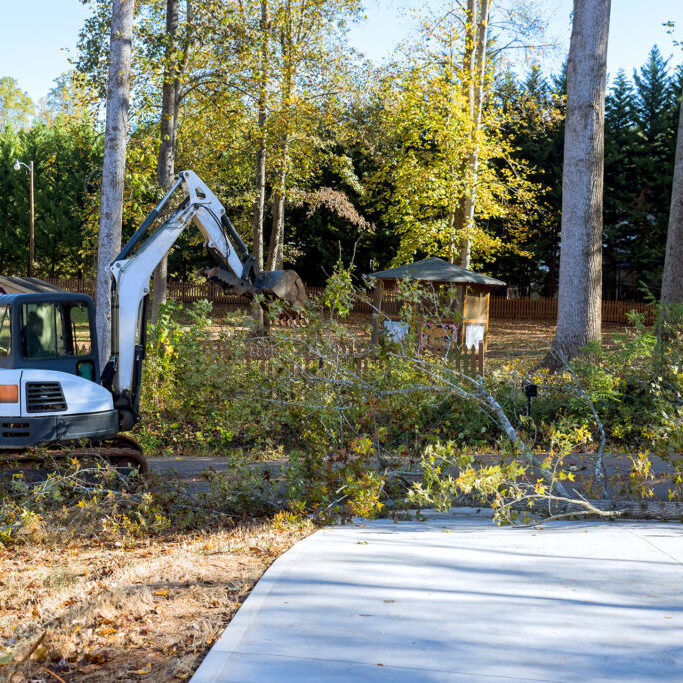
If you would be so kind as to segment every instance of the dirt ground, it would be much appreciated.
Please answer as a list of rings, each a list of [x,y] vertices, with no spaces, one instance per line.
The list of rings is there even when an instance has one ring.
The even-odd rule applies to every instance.
[[[109,543],[104,539],[56,546],[28,545],[0,548],[0,680],[18,683],[109,681],[187,681],[269,564],[311,530],[277,530],[269,523],[244,522],[227,531],[181,535],[165,540],[148,540],[129,547]]]
[[[487,358],[494,361],[503,361],[517,358],[542,359],[549,347],[554,337],[556,326],[555,321],[524,318],[491,318],[489,322],[489,334]],[[345,322],[353,328],[360,349],[368,345],[370,341],[372,323],[370,314],[352,313]],[[613,336],[629,329],[629,325],[613,323],[602,323],[603,343],[608,347]],[[224,317],[229,311],[226,307],[217,306],[212,314],[213,324],[211,331],[216,337],[223,328]]]
[[[487,353],[487,358],[494,360],[510,360],[516,358],[536,358],[541,359],[547,351],[554,337],[556,326],[555,322],[551,320],[523,319],[502,318],[496,319],[491,318],[489,325],[489,337]],[[630,328],[625,325],[610,323],[603,323],[602,331],[604,344],[608,346],[614,335],[624,332]]]

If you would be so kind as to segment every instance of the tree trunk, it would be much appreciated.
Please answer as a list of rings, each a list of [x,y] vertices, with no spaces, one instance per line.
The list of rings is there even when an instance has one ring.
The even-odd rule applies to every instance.
[[[283,266],[283,252],[287,170],[290,134],[289,129],[289,118],[291,114],[291,98],[294,74],[292,37],[291,32],[291,17],[290,15],[281,39],[282,59],[282,95],[281,100],[282,122],[282,136],[277,185],[273,194],[273,218],[267,265],[267,270],[281,270]]]
[[[591,341],[601,341],[602,259],[602,222],[604,147],[604,116],[606,73],[606,61],[611,0],[575,0],[573,23],[567,70],[567,97],[562,192],[561,245],[557,330],[552,350],[568,359],[577,355],[582,346]],[[555,367],[552,355],[547,360],[550,367]]]
[[[102,368],[109,358],[111,347],[111,277],[109,266],[121,248],[123,196],[125,174],[131,64],[134,0],[112,0],[112,19],[110,39],[110,51],[103,165],[96,293],[96,317],[100,364]]]
[[[683,103],[680,109],[674,172],[667,238],[666,251],[662,283],[661,302],[664,307],[664,316],[667,316],[667,307],[674,305],[683,305]]]
[[[474,84],[473,75],[475,70],[476,58],[475,51],[476,41],[477,9],[476,0],[467,0],[467,6],[465,20],[465,40],[463,56],[463,85],[467,92],[468,114],[471,120],[473,116],[474,96]],[[459,258],[460,262],[462,253],[462,243],[465,233],[465,203],[466,189],[459,198],[453,213],[453,222],[451,230],[450,259],[452,263],[456,262],[455,248],[458,243]],[[467,173],[467,165],[465,161],[458,170],[459,174],[464,178]]]
[[[486,67],[486,55],[489,17],[491,0],[479,0],[478,13],[476,19],[476,44],[474,52],[474,66],[470,81],[469,93],[470,99],[470,111],[472,130],[472,150],[468,160],[466,176],[468,180],[468,186],[463,209],[463,238],[460,253],[460,266],[469,269],[471,256],[471,237],[474,225],[474,217],[476,198],[477,176],[479,157],[479,138],[482,114],[482,105],[484,97],[484,83]],[[471,58],[468,66],[473,67]]]
[[[283,269],[283,252],[285,208],[286,192],[287,162],[289,135],[285,134],[282,145],[278,182],[273,194],[273,220],[269,246],[268,257],[267,270],[279,270]]]
[[[252,215],[253,249],[256,270],[263,270],[263,236],[266,184],[267,136],[267,97],[269,62],[269,19],[268,0],[261,0],[261,12],[260,29],[261,39],[260,62],[260,77],[257,103],[258,115],[258,126],[259,134],[255,173],[256,185],[256,197],[254,203]]]
[[[157,167],[157,182],[164,191],[171,186],[174,178],[175,146],[176,148],[179,81],[177,58],[177,38],[179,22],[179,0],[166,0],[166,37],[164,78],[162,88],[162,105],[160,119],[160,144]],[[153,324],[157,321],[160,306],[166,302],[167,290],[167,276],[168,260],[166,255],[153,272],[153,291],[151,317]]]
[[[263,246],[264,240],[264,223],[266,184],[267,141],[267,93],[269,74],[269,15],[268,0],[261,0],[261,9],[260,32],[261,36],[259,86],[257,103],[259,135],[255,169],[256,193],[252,214],[253,253],[255,260],[255,271],[262,271],[264,264]],[[264,323],[264,313],[260,304],[255,301],[252,305],[252,315],[257,329],[263,329]]]

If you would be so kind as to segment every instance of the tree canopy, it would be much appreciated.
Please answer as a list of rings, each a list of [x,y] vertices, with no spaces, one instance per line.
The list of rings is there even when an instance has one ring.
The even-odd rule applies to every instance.
[[[503,279],[519,294],[555,295],[557,290],[566,74],[547,74],[534,62],[515,70],[501,55],[503,33],[497,29],[488,34],[480,129],[474,137],[462,60],[466,46],[462,12],[424,18],[423,26],[379,69],[349,47],[348,23],[363,19],[357,0],[254,0],[238,3],[203,3],[180,1],[176,59],[179,91],[175,169],[195,169],[221,198],[245,241],[252,243],[255,209],[260,192],[256,165],[259,148],[264,155],[262,258],[297,269],[307,283],[320,284],[340,257],[354,258],[359,273],[429,255],[457,259],[464,235],[456,213],[475,181],[476,197],[470,235],[473,267]],[[109,3],[97,0],[83,29],[74,71],[59,78],[47,99],[36,108],[13,78],[0,78],[0,185],[3,195],[0,249],[7,274],[25,273],[28,189],[24,175],[11,170],[13,158],[35,161],[37,275],[94,276],[102,151],[102,119],[108,51]],[[632,74],[619,72],[610,77],[605,115],[604,297],[644,297],[643,285],[657,295],[663,264],[683,70],[666,59],[655,45],[644,65]],[[136,3],[130,132],[124,213],[123,239],[133,232],[158,198],[159,111],[166,58],[165,1],[145,0]],[[169,259],[169,277],[187,280],[205,260],[193,234],[182,237]],[[474,144],[477,151],[476,181],[467,168]]]

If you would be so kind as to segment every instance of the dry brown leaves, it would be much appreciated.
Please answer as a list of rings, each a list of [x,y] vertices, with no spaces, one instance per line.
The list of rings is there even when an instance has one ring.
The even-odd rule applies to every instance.
[[[519,358],[541,359],[547,352],[554,338],[556,324],[553,320],[515,319],[490,319],[489,336],[487,355],[487,360],[495,360],[508,361]],[[611,337],[615,334],[622,333],[627,329],[632,329],[625,325],[605,323],[602,328],[605,344],[609,347]]]
[[[28,681],[171,681],[188,679],[267,567],[298,540],[311,531],[277,531],[268,523],[245,522],[228,531],[180,535],[166,540],[150,540],[132,547],[121,547],[104,541],[55,546],[25,546],[0,549],[0,663],[0,679],[20,683]]]

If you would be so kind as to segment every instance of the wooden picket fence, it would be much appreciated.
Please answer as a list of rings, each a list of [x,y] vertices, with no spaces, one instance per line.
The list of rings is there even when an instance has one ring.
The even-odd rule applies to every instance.
[[[521,318],[545,320],[554,320],[557,316],[557,299],[540,297],[510,298],[499,296],[490,296],[490,318]],[[168,282],[168,297],[184,303],[189,303],[205,299],[235,309],[242,308],[247,310],[251,301],[246,297],[224,293],[220,287],[212,283],[191,283],[172,281]],[[656,315],[652,306],[641,302],[615,301],[604,300],[602,304],[602,322],[625,324],[629,322],[627,314],[632,311],[645,314],[645,324],[652,324]],[[46,281],[67,291],[84,293],[94,296],[94,281],[64,278],[45,278]],[[399,314],[401,303],[395,292],[384,291],[382,309],[389,315]],[[372,305],[366,301],[357,300],[353,309],[354,313],[372,313]],[[311,286],[306,289],[309,297],[317,298],[322,295],[324,288]]]
[[[325,354],[320,355],[304,348],[286,358],[289,374],[297,376],[314,375],[322,370],[327,366],[348,368],[353,370],[358,378],[363,378],[368,372],[379,369],[381,361],[372,348],[359,349],[356,344],[337,343],[331,348],[325,350]],[[261,373],[267,376],[273,376],[282,371],[282,356],[278,357],[275,346],[266,340],[255,340],[248,347],[246,353],[234,358],[240,362],[257,363]],[[478,348],[466,349],[452,349],[447,356],[450,363],[457,371],[469,376],[484,376],[485,354],[484,343],[480,342]],[[210,344],[214,351],[227,360],[234,356],[232,347],[220,340],[212,340]],[[441,356],[441,349],[433,349],[436,354]]]

